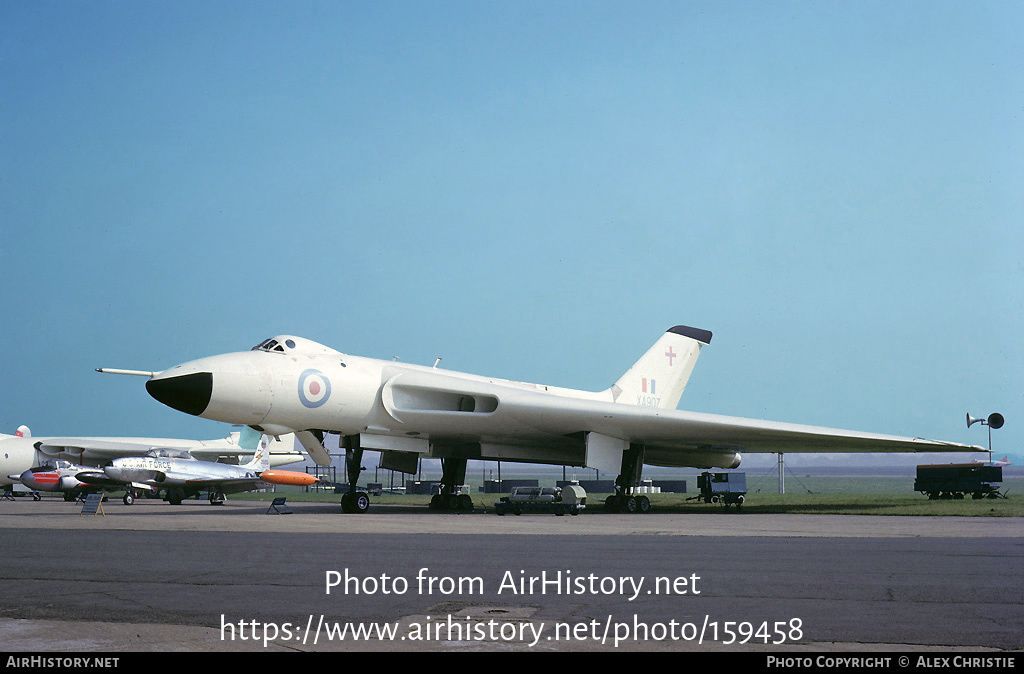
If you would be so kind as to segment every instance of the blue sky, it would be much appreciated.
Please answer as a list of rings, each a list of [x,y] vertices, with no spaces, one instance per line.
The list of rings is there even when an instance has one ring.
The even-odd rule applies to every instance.
[[[222,436],[228,427],[177,413],[146,396],[142,379],[96,375],[99,366],[157,370],[204,355],[243,350],[279,332],[301,335],[353,354],[404,360],[514,379],[596,390],[610,385],[668,326],[686,324],[714,331],[679,407],[699,411],[985,444],[984,430],[964,426],[964,413],[1003,412],[1008,424],[993,438],[997,454],[1020,452],[1023,429],[1024,239],[1024,8],[1017,2],[706,3],[702,2],[14,2],[0,3],[0,276],[8,347],[3,353],[0,431],[28,424],[36,435]]]

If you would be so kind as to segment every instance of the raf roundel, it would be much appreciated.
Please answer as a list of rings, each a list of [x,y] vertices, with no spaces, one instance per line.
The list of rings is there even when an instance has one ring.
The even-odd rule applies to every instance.
[[[326,403],[331,394],[331,387],[329,379],[321,372],[315,369],[306,369],[300,376],[298,380],[298,396],[303,405],[310,409],[319,407]]]

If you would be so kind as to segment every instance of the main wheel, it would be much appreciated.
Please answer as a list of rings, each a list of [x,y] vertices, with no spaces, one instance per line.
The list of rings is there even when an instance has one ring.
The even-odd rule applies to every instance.
[[[637,512],[638,508],[638,499],[633,496],[629,496],[624,499],[622,506],[622,512],[628,513],[632,514]]]
[[[471,512],[474,507],[472,499],[469,495],[465,494],[459,496],[459,505],[458,509],[461,511]]]
[[[352,502],[353,508],[353,512],[360,514],[364,513],[368,510],[370,503],[368,494],[361,492],[357,492],[354,497]]]
[[[133,504],[135,499],[131,492],[126,492],[123,498],[123,503],[129,506]]]
[[[651,510],[651,504],[649,498],[646,496],[642,495],[637,498],[637,511],[641,514],[648,514]]]

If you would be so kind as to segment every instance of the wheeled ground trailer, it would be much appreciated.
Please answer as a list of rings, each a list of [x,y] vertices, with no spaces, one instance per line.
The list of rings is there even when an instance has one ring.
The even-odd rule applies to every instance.
[[[963,464],[944,464],[918,465],[914,490],[926,495],[931,499],[963,499],[969,493],[974,499],[989,498],[1001,498],[1002,467],[980,463],[965,463]]]
[[[745,473],[725,472],[714,473],[705,472],[698,475],[697,484],[700,494],[687,500],[701,500],[706,503],[722,503],[727,507],[734,504],[740,509],[745,500],[745,494],[747,493]]]

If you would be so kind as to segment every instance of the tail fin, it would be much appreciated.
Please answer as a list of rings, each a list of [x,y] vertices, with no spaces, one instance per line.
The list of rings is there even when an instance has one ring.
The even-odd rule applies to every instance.
[[[618,381],[610,390],[614,401],[625,404],[666,409],[675,409],[690,377],[702,346],[710,343],[712,336],[710,331],[684,326],[675,326],[667,331]]]
[[[257,448],[252,460],[242,467],[255,470],[257,472],[268,470],[270,466],[268,444],[269,446],[269,438],[263,435],[259,440]]]
[[[15,433],[15,437],[31,438],[31,431],[26,425],[22,425],[18,427]]]

